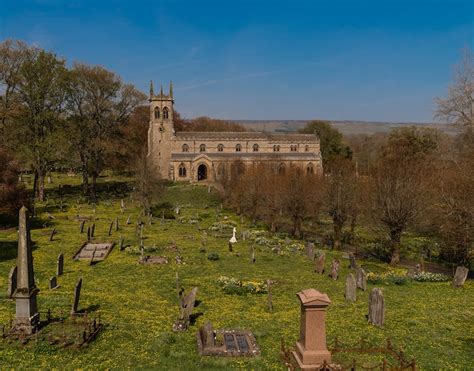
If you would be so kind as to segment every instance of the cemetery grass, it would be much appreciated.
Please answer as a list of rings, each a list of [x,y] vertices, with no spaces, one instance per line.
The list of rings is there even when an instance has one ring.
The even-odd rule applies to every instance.
[[[469,279],[462,289],[453,289],[450,282],[430,283],[413,282],[403,285],[382,285],[386,303],[386,318],[383,330],[366,323],[368,293],[375,285],[368,284],[367,292],[358,291],[356,304],[347,303],[344,298],[345,277],[349,273],[348,262],[339,252],[327,251],[325,275],[318,275],[313,272],[313,265],[304,254],[302,243],[298,249],[284,247],[282,256],[273,253],[269,247],[256,245],[256,263],[250,264],[250,242],[240,239],[240,231],[256,229],[225,208],[220,214],[219,221],[225,216],[237,226],[239,240],[232,253],[228,251],[229,230],[217,238],[209,229],[216,221],[216,208],[220,203],[216,194],[207,192],[207,187],[187,185],[169,185],[163,200],[181,208],[181,214],[163,222],[155,216],[152,225],[144,226],[145,246],[157,250],[146,254],[166,256],[169,260],[168,265],[154,266],[138,265],[138,255],[114,248],[106,260],[91,266],[86,262],[75,262],[71,258],[85,240],[85,234],[80,234],[76,215],[94,217],[93,206],[81,199],[79,189],[80,178],[56,174],[48,188],[50,198],[38,208],[39,223],[32,230],[35,277],[39,288],[38,303],[40,310],[69,313],[72,304],[74,284],[82,276],[83,283],[79,309],[98,314],[107,326],[97,339],[85,349],[78,351],[51,346],[45,342],[21,346],[15,342],[0,341],[0,366],[22,368],[30,367],[73,368],[125,368],[129,367],[192,370],[204,369],[221,370],[232,368],[251,369],[284,369],[279,357],[281,336],[292,347],[299,335],[300,308],[295,295],[300,290],[312,287],[328,294],[332,302],[327,313],[327,330],[329,343],[337,337],[345,344],[354,344],[362,337],[372,344],[381,344],[389,337],[395,345],[402,347],[408,357],[415,357],[421,369],[470,369],[474,358],[474,283]],[[140,246],[135,234],[135,224],[141,210],[127,193],[129,178],[110,176],[99,178],[102,189],[95,213],[96,239],[117,242],[122,235],[129,250]],[[199,357],[196,345],[196,330],[210,320],[216,329],[245,329],[253,332],[261,349],[261,356],[254,358],[231,358]],[[7,324],[14,314],[14,302],[5,298],[9,269],[15,265],[17,234],[15,228],[0,230],[0,323]],[[269,313],[266,294],[229,295],[224,293],[216,281],[221,276],[250,280],[265,280],[269,278],[276,282],[272,289],[273,311]],[[173,333],[172,325],[178,314],[176,286],[176,272],[187,294],[195,285],[199,288],[197,296],[198,304],[194,311],[196,319],[187,332]],[[65,254],[64,275],[58,278],[59,289],[48,290],[48,279],[55,274],[57,255]],[[330,262],[336,256],[342,261],[339,281],[333,281],[327,275]],[[176,253],[165,248],[175,242],[180,248],[185,264],[177,265],[174,260]],[[58,183],[71,185],[69,194],[61,196],[64,210],[59,209]],[[388,270],[388,265],[373,262],[360,262],[370,271]],[[108,237],[109,225],[118,216],[121,229]],[[337,354],[333,360],[348,363],[354,356]],[[378,357],[355,355],[370,364]],[[217,253],[220,259],[213,261],[206,259],[209,253]],[[53,241],[49,241],[50,231],[55,227],[58,232]],[[113,184],[120,192],[107,192],[107,184]],[[120,198],[125,200],[125,213],[120,212]],[[124,225],[130,213],[132,225]],[[190,224],[189,220],[198,220],[198,224]]]

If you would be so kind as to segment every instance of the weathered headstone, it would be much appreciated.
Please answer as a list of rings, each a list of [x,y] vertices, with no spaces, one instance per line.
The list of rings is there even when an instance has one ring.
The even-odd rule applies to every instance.
[[[313,261],[315,257],[315,253],[314,249],[315,247],[314,243],[310,242],[307,242],[306,245],[306,254],[308,258],[312,261]]]
[[[420,258],[420,268],[421,272],[424,272],[425,271],[424,258],[422,255]]]
[[[215,347],[215,336],[213,328],[211,322],[208,321],[205,325],[205,326],[201,328],[201,336],[203,340],[203,346],[204,348],[211,347]]]
[[[85,220],[82,220],[80,224],[80,233],[82,234],[84,230],[85,222]]]
[[[89,265],[93,265],[97,249],[95,246],[92,252],[90,260]]]
[[[198,288],[194,287],[189,294],[180,300],[180,314],[177,321],[174,323],[173,328],[174,331],[184,331],[188,329],[190,321],[190,317],[194,307]]]
[[[325,259],[325,252],[321,250],[316,258],[314,266],[315,268],[315,272],[319,274],[323,274],[324,273]]]
[[[126,225],[129,225],[131,223],[130,218],[131,220],[131,215],[128,215],[126,222]]]
[[[49,283],[49,289],[54,289],[59,288],[58,284],[57,283],[57,278],[58,277],[54,276],[50,278]]]
[[[331,263],[331,270],[329,274],[329,275],[333,280],[337,280],[338,278],[339,272],[338,272],[340,265],[340,261],[337,259],[333,259],[333,260]]]
[[[78,312],[78,308],[80,297],[81,290],[82,284],[82,278],[80,278],[77,282],[74,289],[74,298],[73,305],[71,311],[71,315],[76,315]]]
[[[356,280],[353,274],[352,273],[348,274],[348,275],[346,279],[345,290],[345,298],[347,301],[354,302],[356,301],[356,288],[357,290],[356,284]]]
[[[109,227],[108,233],[109,237],[112,233],[112,230],[114,225],[114,221],[113,223],[112,221]]]
[[[124,201],[125,200],[121,199],[120,207],[122,215],[124,213],[125,207]]]
[[[363,268],[362,267],[358,267],[356,270],[356,282],[357,288],[362,289],[364,292],[367,288],[367,275]]]
[[[382,290],[378,288],[373,288],[369,296],[369,305],[368,322],[378,327],[383,327],[384,323],[384,316],[385,312],[384,303],[384,299]]]
[[[93,238],[94,238],[95,230],[95,223],[93,223],[91,227],[90,233],[90,237]]]
[[[35,284],[32,253],[30,232],[26,207],[20,208],[19,217],[18,246],[17,269],[17,287],[13,294],[16,304],[16,315],[13,324],[12,332],[17,333],[32,334],[38,330],[40,319],[40,315],[37,308],[37,302],[36,297],[39,290]]]
[[[15,266],[11,268],[9,275],[8,281],[7,298],[12,298],[12,296],[14,293],[17,287],[17,266]]]
[[[64,255],[62,253],[58,255],[57,262],[57,276],[61,276],[63,274],[64,264]]]
[[[354,254],[351,251],[348,255],[350,263],[349,266],[350,269],[356,269],[357,267],[357,265]]]
[[[87,231],[87,241],[90,241],[91,239],[91,228],[92,227],[88,226]]]
[[[119,250],[122,251],[123,251],[124,247],[124,238],[125,237],[121,236],[119,242]]]
[[[468,268],[462,266],[458,266],[456,269],[456,270],[453,281],[453,286],[457,288],[462,287],[467,278],[469,270]]]
[[[252,243],[251,248],[251,262],[254,263],[255,263],[256,259],[255,254],[255,247]]]

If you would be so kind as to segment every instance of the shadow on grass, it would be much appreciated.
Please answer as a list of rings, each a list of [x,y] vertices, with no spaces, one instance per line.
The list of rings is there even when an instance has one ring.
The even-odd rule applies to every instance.
[[[86,313],[96,312],[100,307],[101,306],[97,304],[94,304],[90,305],[86,308],[79,310],[78,313]]]

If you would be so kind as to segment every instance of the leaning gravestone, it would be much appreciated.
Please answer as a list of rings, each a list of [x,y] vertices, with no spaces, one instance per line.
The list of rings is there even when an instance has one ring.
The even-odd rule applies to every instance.
[[[108,235],[111,236],[113,225],[114,227],[114,222],[111,222],[110,227],[109,225]]]
[[[351,252],[348,254],[350,263],[349,266],[350,269],[356,269],[357,267],[357,265],[354,254]]]
[[[323,274],[324,273],[325,257],[325,252],[321,251],[320,251],[315,261],[315,272],[319,274]]]
[[[58,256],[57,263],[57,276],[61,276],[63,274],[64,262],[64,255],[62,253]]]
[[[354,302],[356,301],[356,290],[357,288],[356,284],[356,280],[353,274],[351,273],[347,276],[346,280],[345,291],[345,298],[347,301]]]
[[[59,288],[59,285],[57,283],[57,278],[58,277],[54,276],[50,278],[49,283],[49,289],[55,289]]]
[[[462,287],[467,278],[469,270],[465,267],[459,266],[456,269],[456,270],[453,281],[453,286],[457,288]]]
[[[184,331],[188,329],[190,322],[190,317],[194,307],[198,288],[194,287],[189,294],[180,300],[180,314],[178,319],[173,325],[173,331]]]
[[[314,249],[315,248],[314,243],[310,242],[307,242],[306,247],[306,254],[308,258],[312,261],[313,261],[315,256]]]
[[[73,305],[71,311],[71,315],[76,315],[78,312],[78,308],[81,290],[82,284],[82,278],[80,278],[77,282],[75,286],[74,293],[74,298]]]
[[[340,261],[337,259],[333,259],[333,260],[331,263],[331,270],[329,274],[329,275],[333,280],[337,280],[338,278],[338,272],[340,264]]]
[[[364,270],[363,268],[359,267],[356,270],[356,282],[357,288],[362,289],[364,292],[367,288],[367,275]]]
[[[94,238],[95,230],[95,223],[93,223],[91,227],[91,228],[90,232],[91,230],[90,237],[93,238]]]
[[[80,224],[80,233],[82,234],[84,230],[85,222],[85,220],[82,220]]]
[[[128,225],[132,222],[129,220],[131,219],[131,215],[128,215],[126,222],[127,226]]]
[[[385,312],[384,303],[384,299],[382,290],[378,288],[373,288],[370,294],[369,299],[369,305],[368,322],[378,327],[383,327],[384,323],[384,310]]]
[[[11,298],[17,287],[17,266],[15,266],[11,268],[9,275],[8,283],[7,298]]]

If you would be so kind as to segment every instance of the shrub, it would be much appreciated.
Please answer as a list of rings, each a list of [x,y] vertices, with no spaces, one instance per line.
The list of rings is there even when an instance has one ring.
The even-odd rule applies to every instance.
[[[217,281],[219,285],[223,290],[227,294],[233,294],[242,295],[247,293],[254,294],[266,293],[267,291],[266,283],[263,281],[253,281],[237,280],[239,279],[224,276],[220,276]]]
[[[211,261],[215,261],[219,260],[219,256],[218,253],[213,252],[208,254],[207,259]]]

